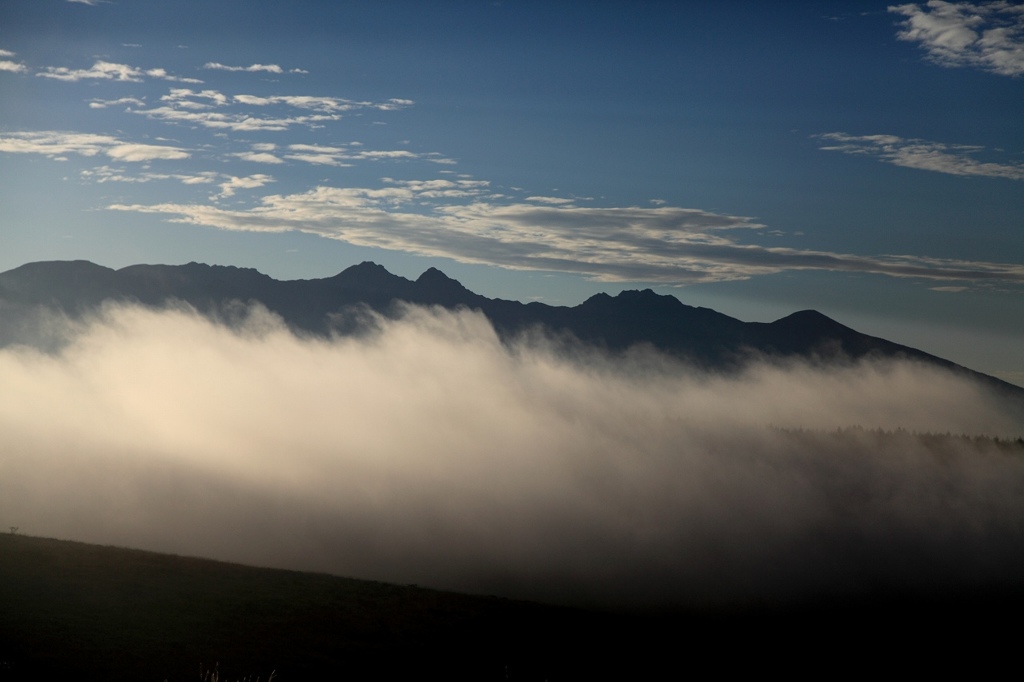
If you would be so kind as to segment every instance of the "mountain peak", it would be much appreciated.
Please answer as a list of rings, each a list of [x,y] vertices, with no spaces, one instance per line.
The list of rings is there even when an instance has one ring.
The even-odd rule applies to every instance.
[[[647,310],[657,310],[667,312],[676,311],[686,306],[674,296],[659,294],[648,288],[643,290],[624,290],[613,297],[605,293],[600,293],[590,297],[581,306],[589,309],[606,308],[612,308],[619,309],[627,307],[632,310],[640,309]]]
[[[813,309],[800,310],[780,319],[794,319],[817,320],[826,320],[833,321],[829,317],[818,311]]]
[[[669,301],[667,300],[678,301],[673,296],[657,294],[651,288],[640,290],[623,290],[616,298],[628,301]]]
[[[385,274],[392,274],[381,265],[371,261],[364,261],[358,264],[348,267],[339,274],[349,273],[356,274],[366,274],[370,273]]]
[[[816,310],[808,309],[793,313],[777,320],[771,324],[774,326],[784,327],[788,329],[795,329],[806,330],[837,329],[847,330],[848,328]]]
[[[72,307],[81,304],[91,302],[114,288],[114,282],[117,276],[115,270],[83,260],[45,261],[29,263],[0,274],[0,291],[21,297],[28,301],[37,302],[44,302],[61,299],[62,294],[67,294],[63,301]]]
[[[420,275],[416,282],[421,283],[448,282],[458,282],[452,278],[451,278],[437,268],[430,267]]]
[[[427,293],[433,297],[437,297],[439,301],[447,305],[472,304],[478,296],[457,281],[436,268],[431,267],[422,273],[416,281],[422,292]]]
[[[111,274],[116,272],[111,268],[95,264],[87,260],[78,259],[63,261],[40,261],[28,263],[2,274],[21,276],[25,275],[48,274],[56,272],[66,275],[71,274],[87,275],[100,273]]]
[[[586,299],[581,305],[586,306],[598,305],[606,303],[613,299],[608,293],[600,292],[593,295]]]
[[[331,279],[363,287],[368,286],[380,286],[388,284],[395,284],[401,282],[408,282],[405,278],[392,274],[384,267],[371,261],[364,261],[356,265],[350,266]]]

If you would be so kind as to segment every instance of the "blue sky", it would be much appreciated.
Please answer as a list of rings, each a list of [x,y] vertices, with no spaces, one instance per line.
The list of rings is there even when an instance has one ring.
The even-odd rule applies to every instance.
[[[0,271],[38,260],[83,258],[108,266],[196,261],[254,267],[279,279],[325,277],[367,259],[409,278],[434,265],[484,295],[573,306],[594,293],[647,287],[748,320],[769,320],[813,307],[844,323],[1024,385],[1024,5],[1012,3],[886,3],[538,2],[357,2],[0,0]]]

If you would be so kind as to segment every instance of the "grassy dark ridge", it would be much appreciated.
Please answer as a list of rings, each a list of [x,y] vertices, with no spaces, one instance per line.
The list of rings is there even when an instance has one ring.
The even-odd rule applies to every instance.
[[[201,680],[200,671],[217,669],[223,682],[280,680],[358,679],[533,680],[650,679],[705,669],[720,675],[776,670],[817,676],[826,671],[969,671],[975,676],[1017,659],[1024,594],[1020,590],[909,596],[889,593],[789,606],[753,606],[712,611],[685,610],[655,615],[599,613],[315,574],[247,567],[213,561],[4,533],[0,538],[0,680]]]
[[[207,560],[9,534],[0,535],[0,679],[37,679],[46,673],[68,680],[199,680],[199,670],[218,668],[221,680],[256,679],[303,680],[342,675],[369,677],[435,673],[447,679],[569,679],[606,666],[611,659],[633,668],[628,659],[654,643],[645,638],[631,642],[643,629],[632,628],[633,617],[598,614],[489,597],[461,595],[414,587],[279,570],[253,568]],[[629,651],[616,652],[623,647],[623,634],[630,638]]]

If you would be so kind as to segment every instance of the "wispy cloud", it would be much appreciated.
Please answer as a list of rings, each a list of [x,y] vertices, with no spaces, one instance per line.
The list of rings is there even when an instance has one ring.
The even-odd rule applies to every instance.
[[[490,182],[483,180],[474,180],[466,178],[455,180],[438,179],[432,180],[397,180],[385,177],[381,180],[387,185],[399,189],[403,198],[421,201],[425,199],[483,197],[490,195]]]
[[[305,70],[296,68],[286,70],[276,64],[262,64],[256,63],[246,67],[240,66],[230,66],[215,62],[208,62],[202,68],[212,70],[220,70],[232,72],[265,72],[275,74],[293,73],[294,74],[304,74],[309,72]]]
[[[574,203],[575,200],[561,197],[537,196],[530,196],[525,199],[528,201],[551,205],[565,205]]]
[[[317,127],[327,122],[341,119],[339,115],[313,115],[282,117],[255,117],[245,113],[229,113],[210,111],[196,111],[187,107],[175,106],[163,106],[144,110],[133,110],[134,113],[146,116],[152,119],[170,123],[193,125],[214,129],[228,130],[236,132],[283,131],[295,126]]]
[[[842,132],[833,132],[816,136],[817,138],[833,144],[822,146],[824,150],[839,151],[847,154],[873,156],[892,164],[910,168],[963,176],[978,176],[1016,180],[1024,180],[1024,163],[1007,163],[981,162],[971,156],[986,151],[983,147],[977,146],[939,143],[925,140],[901,138],[893,135],[869,135],[857,136]]]
[[[203,171],[191,174],[179,173],[134,172],[129,174],[123,170],[104,165],[89,169],[83,170],[80,174],[83,179],[100,183],[114,182],[137,183],[144,183],[162,180],[173,180],[188,185],[212,184],[223,175],[210,171]]]
[[[104,150],[105,154],[115,160],[130,162],[141,162],[159,159],[172,160],[178,160],[187,158],[191,155],[183,149],[168,146],[130,143],[117,143]]]
[[[265,196],[256,207],[232,210],[200,204],[110,205],[113,210],[169,215],[172,221],[230,230],[265,232],[300,231],[355,244],[516,269],[578,273],[604,281],[637,281],[673,284],[735,280],[792,270],[825,270],[947,280],[1001,280],[1024,283],[1024,265],[943,259],[906,255],[867,256],[756,245],[741,242],[740,235],[758,233],[764,226],[749,218],[669,206],[604,208],[495,202],[483,181],[434,181],[392,181],[377,189],[320,187],[300,194]]]
[[[233,156],[242,160],[255,163],[275,164],[281,164],[285,163],[282,159],[268,152],[249,151],[251,152],[242,152],[233,154]]]
[[[166,160],[177,160],[189,158],[190,153],[180,147],[125,142],[112,136],[86,133],[72,133],[56,131],[11,133],[0,137],[0,152],[39,154],[53,158],[61,158],[68,154],[73,154],[90,157],[102,154],[116,160],[128,162],[141,162],[161,159]]]
[[[277,145],[273,143],[253,143],[248,152],[234,153],[232,156],[249,162],[271,164],[285,164],[284,160],[272,153],[276,151]]]
[[[888,11],[908,17],[900,23],[904,29],[896,35],[901,40],[919,42],[933,62],[947,67],[974,67],[1000,75],[1015,76],[1024,74],[1024,6],[1003,1],[984,3],[950,2],[931,0],[924,5],[914,3],[888,7]]]
[[[287,147],[288,153],[284,154],[284,158],[319,165],[337,166],[341,167],[348,166],[354,161],[411,160],[423,159],[434,163],[452,163],[449,159],[438,154],[420,154],[405,150],[369,150],[363,149],[359,146],[328,146],[304,144],[292,144]]]
[[[128,173],[124,170],[104,165],[84,170],[80,174],[83,180],[101,183],[117,182],[138,184],[156,181],[176,181],[186,185],[197,185],[218,184],[220,191],[210,196],[213,201],[234,196],[238,190],[259,188],[276,181],[272,176],[261,174],[239,177],[211,171],[203,171],[195,173],[161,173],[148,171]]]
[[[350,166],[348,153],[347,149],[339,147],[330,147],[318,145],[295,144],[289,146],[289,153],[284,156],[289,159],[319,165],[324,165],[341,167]]]
[[[27,68],[24,64],[13,61],[9,58],[14,57],[16,53],[8,50],[0,49],[0,71],[19,73],[26,72]]]
[[[98,80],[111,80],[123,82],[143,82],[147,77],[164,80],[188,83],[202,83],[197,79],[174,76],[162,68],[144,69],[124,64],[102,61],[95,62],[89,69],[73,69],[66,67],[48,67],[43,71],[36,74],[37,76],[64,81],[72,82],[91,79]]]
[[[225,182],[220,183],[221,192],[213,197],[214,199],[232,197],[238,189],[253,189],[262,187],[269,183],[275,182],[275,179],[271,176],[263,174],[256,174],[245,177],[230,176]]]
[[[297,108],[327,113],[338,112],[346,112],[361,109],[374,109],[384,111],[396,110],[413,104],[412,100],[396,99],[391,99],[381,102],[359,101],[333,97],[316,96],[279,95],[266,97],[242,94],[233,96],[234,101],[244,104],[256,106],[265,106],[281,104]]]
[[[112,100],[96,99],[90,100],[89,107],[95,109],[101,109],[113,106],[124,106],[129,107],[133,105],[138,106],[145,106],[144,100],[133,97],[123,97]]]
[[[317,127],[329,122],[341,119],[342,115],[359,110],[389,111],[411,106],[412,100],[392,99],[381,102],[357,101],[331,97],[282,95],[265,97],[245,94],[227,95],[215,90],[196,91],[185,88],[175,88],[160,99],[165,105],[149,109],[135,109],[134,113],[165,122],[197,125],[209,128],[236,131],[283,131],[295,126]],[[279,116],[258,116],[253,113],[253,107],[306,111],[315,113]]]

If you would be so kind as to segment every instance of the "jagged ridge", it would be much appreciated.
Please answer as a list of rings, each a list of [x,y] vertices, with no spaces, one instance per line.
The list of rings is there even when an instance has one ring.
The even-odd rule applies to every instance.
[[[0,274],[0,311],[8,318],[40,304],[77,316],[111,299],[158,305],[171,300],[185,301],[205,313],[217,313],[227,302],[259,302],[298,330],[320,334],[336,332],[336,314],[361,305],[386,315],[395,314],[396,302],[480,310],[506,340],[528,329],[540,328],[618,353],[638,345],[647,345],[711,369],[734,368],[752,357],[805,357],[823,361],[846,361],[870,356],[910,358],[967,373],[1006,390],[1024,394],[1021,389],[912,348],[862,334],[812,310],[797,312],[771,323],[747,323],[707,308],[692,307],[671,296],[660,295],[649,289],[624,291],[614,297],[600,292],[574,308],[487,298],[471,291],[436,268],[429,268],[414,281],[393,274],[373,262],[363,262],[324,279],[278,281],[253,269],[191,263],[184,265],[135,265],[115,270],[83,261],[54,261],[28,264]],[[11,342],[0,334],[0,343]]]

